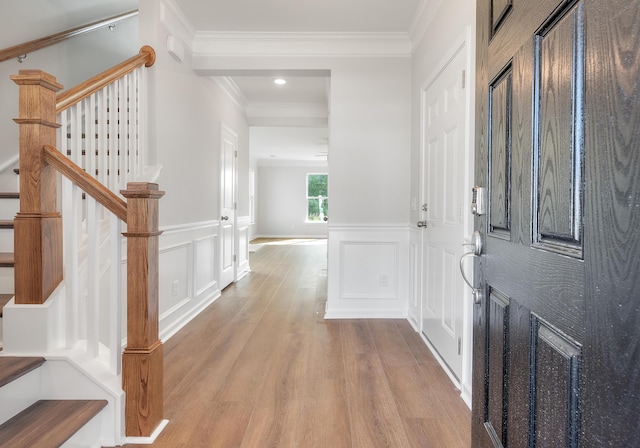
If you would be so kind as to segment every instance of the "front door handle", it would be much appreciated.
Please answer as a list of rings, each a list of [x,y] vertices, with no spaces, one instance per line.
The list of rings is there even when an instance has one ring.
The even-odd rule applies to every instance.
[[[470,287],[472,291],[472,295],[474,304],[480,304],[483,298],[483,294],[482,289],[478,288],[474,286],[472,281],[467,277],[464,271],[464,261],[466,257],[479,257],[482,253],[482,239],[480,233],[476,230],[473,235],[473,242],[462,244],[465,245],[469,245],[473,246],[473,251],[464,253],[461,257],[459,263],[460,270],[462,277],[466,284]]]

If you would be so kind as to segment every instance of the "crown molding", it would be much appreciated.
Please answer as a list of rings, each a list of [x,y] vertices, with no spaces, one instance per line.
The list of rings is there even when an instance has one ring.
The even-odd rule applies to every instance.
[[[249,102],[240,89],[230,76],[212,76],[214,81],[227,95],[232,101],[242,112],[246,114],[246,111],[249,105]]]
[[[411,24],[408,32],[412,43],[412,53],[419,45],[436,15],[438,9],[442,3],[443,0],[422,0]]]
[[[256,57],[274,56],[279,57],[377,57],[410,56],[412,49],[412,44],[408,33],[290,33],[268,32],[195,32],[192,49],[194,54],[202,57],[213,56]]]
[[[329,112],[326,104],[314,103],[262,103],[261,102],[248,104],[246,111],[247,120],[250,126],[274,126],[278,127],[283,126],[306,127],[327,127]]]
[[[188,48],[190,52],[193,52],[193,43],[196,32],[194,27],[190,21],[178,6],[174,2],[173,0],[163,0],[160,4],[160,21],[168,30],[171,33],[181,40],[184,45]]]

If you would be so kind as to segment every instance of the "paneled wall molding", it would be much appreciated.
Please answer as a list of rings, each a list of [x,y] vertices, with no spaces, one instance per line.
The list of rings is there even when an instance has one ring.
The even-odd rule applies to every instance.
[[[164,227],[160,240],[159,298],[160,314],[160,337],[164,342],[168,339],[220,296],[215,260],[219,245],[218,221],[205,221]]]
[[[331,224],[328,226],[330,231],[351,231],[355,230],[376,231],[408,231],[412,228],[409,224],[392,223],[373,224],[369,223],[357,223],[355,224]]]
[[[329,280],[327,305],[325,319],[351,318],[406,318],[408,314],[409,280],[409,226],[381,225],[369,225],[363,226],[349,225],[347,226],[332,226],[329,230],[328,252]]]
[[[198,222],[175,225],[169,226],[162,226],[160,229],[165,237],[174,233],[182,233],[186,231],[190,231],[195,230],[213,227],[217,227],[219,224],[219,220],[211,220],[209,221],[202,221]]]
[[[249,251],[250,229],[251,221],[250,216],[242,216],[237,218],[237,223],[236,227],[237,231],[236,236],[236,240],[237,244],[236,249],[237,260],[235,277],[237,281],[250,272],[249,259]]]

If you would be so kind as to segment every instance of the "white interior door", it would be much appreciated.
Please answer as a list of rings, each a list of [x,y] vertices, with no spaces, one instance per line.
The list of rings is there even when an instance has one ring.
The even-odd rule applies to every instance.
[[[423,228],[421,249],[422,271],[422,292],[421,297],[422,319],[421,330],[449,367],[454,376],[461,380],[462,364],[463,309],[464,286],[459,273],[459,260],[463,252],[464,230],[463,212],[465,177],[465,160],[467,100],[463,85],[467,60],[467,50],[464,44],[423,93],[423,136],[421,169],[422,197],[422,219],[427,225]]]
[[[231,130],[222,124],[221,135],[221,195],[220,240],[221,245],[220,252],[220,289],[223,289],[235,280],[235,239],[236,217],[235,185],[236,179],[236,166],[238,139],[237,135]]]

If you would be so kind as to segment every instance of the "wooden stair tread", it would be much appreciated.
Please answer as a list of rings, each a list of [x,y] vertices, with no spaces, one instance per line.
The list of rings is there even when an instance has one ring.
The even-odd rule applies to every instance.
[[[3,317],[3,309],[5,305],[9,302],[14,295],[15,294],[10,293],[6,293],[4,294],[0,294],[0,318]]]
[[[19,192],[0,192],[0,199],[18,199],[20,196]]]
[[[0,252],[0,267],[13,267],[14,265],[14,253],[12,252]]]
[[[59,447],[103,409],[107,405],[107,400],[40,400],[35,403],[0,426],[0,448],[8,447],[17,448],[55,448]]]
[[[20,357],[4,356],[0,358],[0,387],[4,386],[4,385],[37,368],[45,362],[45,359],[41,357]]]

